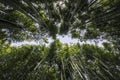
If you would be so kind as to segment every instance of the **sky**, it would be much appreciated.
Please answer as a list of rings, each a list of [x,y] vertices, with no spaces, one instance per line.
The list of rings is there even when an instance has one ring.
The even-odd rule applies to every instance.
[[[72,39],[70,36],[66,35],[67,36],[62,37],[64,36],[58,36],[58,38],[60,41],[61,42],[64,44],[72,44],[80,42],[78,43],[82,44],[86,44],[84,43],[96,45],[94,41],[93,40],[89,40],[85,42],[83,42],[85,41],[81,42],[77,39]],[[42,44],[51,45],[49,44],[53,41],[50,37],[48,40],[48,44],[47,44],[42,41],[37,42],[33,40],[34,41],[26,41],[28,40],[20,42],[12,43],[11,46],[19,46],[27,44],[32,45],[37,45]],[[98,46],[103,47],[102,43],[107,41],[105,40],[101,41],[100,40],[97,44]]]

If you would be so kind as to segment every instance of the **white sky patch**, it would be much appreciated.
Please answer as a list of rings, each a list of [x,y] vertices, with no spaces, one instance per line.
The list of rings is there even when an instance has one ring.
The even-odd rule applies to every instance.
[[[58,36],[58,37],[61,43],[62,41],[63,44],[67,44],[65,43],[69,44],[73,44],[78,42],[78,40],[77,39],[73,39],[68,36],[63,36],[65,37],[61,36]]]
[[[21,42],[16,42],[11,44],[11,46],[20,46],[28,44],[31,45],[37,45],[37,42],[33,41],[25,41]]]
[[[82,41],[82,42],[78,39],[73,39],[69,36],[68,35],[66,36],[59,36],[57,37],[60,41],[61,42],[64,44],[70,44],[68,45],[74,44],[79,42],[81,44],[88,44],[97,45],[101,47],[103,47],[102,43],[105,42],[107,42],[107,40],[101,40],[103,41],[97,40],[92,40]],[[53,40],[54,39],[50,38],[48,39],[48,43],[46,43],[42,41],[33,41],[35,40],[31,41],[26,41],[28,40],[21,42],[12,43],[11,46],[20,46],[28,44],[29,45],[44,45],[44,44],[48,46],[51,45],[49,44],[53,42]]]

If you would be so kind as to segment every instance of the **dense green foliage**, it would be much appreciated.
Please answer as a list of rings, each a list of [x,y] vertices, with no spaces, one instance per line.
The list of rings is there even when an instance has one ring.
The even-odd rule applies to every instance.
[[[27,45],[19,47],[9,47],[11,46],[2,47],[5,49],[2,49],[0,56],[0,80],[119,80],[120,78],[120,66],[119,62],[120,60],[120,56],[119,54],[108,51],[103,48],[102,48],[92,45],[85,44],[81,46],[78,44],[70,45],[72,46],[67,45],[63,45],[58,41],[54,42],[53,42],[50,47],[42,46],[31,46]]]
[[[0,80],[120,80],[120,0],[0,0]],[[62,44],[56,37],[60,35],[72,35],[69,37],[79,39],[79,41],[93,40],[97,41],[107,40],[107,42],[103,44],[104,48],[98,47],[97,45],[93,45],[83,44],[84,45],[76,44],[70,45],[66,44]],[[29,40],[34,40],[38,41],[42,39],[46,42],[51,36],[53,39],[53,43],[51,43],[49,47],[44,45],[40,45],[34,46],[26,45],[18,47],[12,47],[10,44],[11,42]]]
[[[61,0],[63,1],[55,0],[41,0],[43,1],[37,0],[0,0],[0,30],[5,29],[7,29],[7,31],[9,34],[10,35],[5,34],[7,32],[5,31],[0,31],[0,33],[3,35],[0,37],[4,38],[3,37],[10,41],[14,40],[21,41],[19,40],[34,39],[40,39],[42,35],[43,36],[51,36],[55,39],[57,34],[61,35],[66,34],[68,33],[72,35],[73,38],[80,38],[81,40],[96,39],[102,39],[100,40],[106,39],[114,43],[114,44],[118,44],[119,43],[120,31],[119,25],[120,17],[120,8],[119,10],[120,5],[120,1],[118,0]],[[83,30],[87,31],[86,32],[85,35],[82,34]]]

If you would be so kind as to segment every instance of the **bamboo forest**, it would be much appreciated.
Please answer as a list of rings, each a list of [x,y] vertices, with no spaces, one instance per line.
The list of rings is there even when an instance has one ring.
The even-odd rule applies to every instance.
[[[0,0],[0,80],[120,80],[120,0]]]

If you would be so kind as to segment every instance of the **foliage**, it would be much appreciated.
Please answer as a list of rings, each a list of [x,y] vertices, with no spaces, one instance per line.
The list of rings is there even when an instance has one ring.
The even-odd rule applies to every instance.
[[[1,0],[0,3],[0,17],[1,17],[0,21],[1,25],[0,23],[1,30],[5,28],[6,30],[7,28],[9,32],[10,35],[11,33],[11,37],[7,36],[8,35],[4,33],[6,32],[0,31],[2,35],[2,40],[5,35],[7,35],[5,36],[13,39],[14,40],[25,40],[29,38],[32,39],[40,39],[42,35],[43,36],[47,35],[48,36],[52,36],[55,40],[57,34],[61,35],[66,34],[68,33],[72,35],[73,38],[80,38],[81,40],[88,39],[106,39],[113,42],[114,43],[118,43],[119,41],[120,33],[119,26],[120,12],[119,8],[120,2],[119,0],[109,0],[73,0],[75,1],[69,0],[61,0],[63,1],[55,0],[41,0],[43,1],[37,0]],[[84,36],[81,34],[83,30],[86,30],[86,32]],[[19,29],[18,30],[17,32],[15,28]],[[23,35],[22,37],[19,35]],[[13,29],[8,29],[10,28],[12,28]]]
[[[119,29],[120,23],[120,0],[0,0],[0,57],[0,79],[3,80],[60,80],[120,80],[120,27]],[[104,48],[99,47],[94,45],[83,44],[83,45],[76,44],[70,45],[66,44],[62,44],[57,38],[57,36],[62,35],[66,35],[70,34],[72,38],[76,38],[82,41],[91,40],[107,40],[107,42],[103,43]],[[53,38],[53,43],[48,47],[44,45],[36,46],[25,45],[20,47],[11,47],[9,43],[16,41],[31,40],[37,40],[44,39],[45,42],[47,42],[47,38],[51,37]],[[85,31],[85,33],[82,32]]]
[[[53,42],[50,47],[42,46],[31,46],[27,45],[19,47],[13,47],[9,46],[6,48],[1,50],[3,51],[0,54],[0,79],[3,80],[47,80],[119,80],[120,78],[120,63],[119,65],[120,58],[119,54],[108,51],[103,48],[95,46],[96,45],[90,45],[86,44],[82,45],[76,44],[69,46],[71,45],[64,45],[62,44],[59,41]]]

